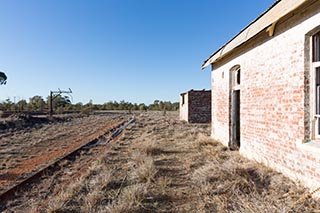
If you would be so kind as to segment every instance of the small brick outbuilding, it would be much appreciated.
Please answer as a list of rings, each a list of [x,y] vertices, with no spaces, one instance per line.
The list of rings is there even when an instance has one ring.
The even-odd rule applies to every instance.
[[[246,157],[263,163],[285,174],[293,179],[300,181],[312,190],[320,188],[320,0],[278,0],[271,7],[232,39],[208,58],[201,67],[204,68],[211,65],[212,75],[212,137],[218,140],[225,145],[234,148],[238,147],[241,154]]]
[[[210,123],[211,119],[211,91],[209,90],[191,90],[187,92],[180,94],[180,120],[184,120],[190,123]]]

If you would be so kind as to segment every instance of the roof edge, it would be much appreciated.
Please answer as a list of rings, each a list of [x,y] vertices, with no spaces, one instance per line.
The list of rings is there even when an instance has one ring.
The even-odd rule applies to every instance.
[[[207,58],[203,63],[201,67],[202,70],[206,68],[209,65],[220,59],[228,53],[232,52],[235,48],[245,43],[250,39],[259,33],[267,27],[278,21],[278,20],[292,11],[296,9],[309,0],[278,0],[273,4],[264,12],[248,25],[243,29],[235,36],[225,44]]]
[[[190,89],[192,90],[188,90],[187,92],[180,93],[181,96],[187,94],[191,92],[211,92],[211,89],[205,90],[207,89],[198,90]]]

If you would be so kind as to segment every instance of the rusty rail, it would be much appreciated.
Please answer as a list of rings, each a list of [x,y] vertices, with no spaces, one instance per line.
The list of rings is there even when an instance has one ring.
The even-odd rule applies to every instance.
[[[135,121],[132,117],[128,122],[128,120],[124,120],[113,125],[107,130],[104,133],[97,136],[93,139],[82,145],[78,147],[72,151],[59,157],[56,159],[51,163],[43,168],[40,169],[36,172],[30,176],[25,178],[25,179],[19,181],[13,186],[6,190],[2,193],[0,195],[0,202],[2,202],[8,199],[14,195],[16,191],[17,191],[22,188],[28,184],[33,182],[40,177],[45,174],[46,174],[52,169],[58,166],[59,163],[63,160],[75,155],[80,151],[83,149],[87,149],[92,147],[98,144],[100,144],[102,138],[108,138],[107,142],[108,141],[109,142],[117,138],[127,126]],[[107,141],[103,140],[104,144]],[[108,137],[107,136],[107,135],[111,135],[112,136]],[[121,129],[120,133],[119,129]]]

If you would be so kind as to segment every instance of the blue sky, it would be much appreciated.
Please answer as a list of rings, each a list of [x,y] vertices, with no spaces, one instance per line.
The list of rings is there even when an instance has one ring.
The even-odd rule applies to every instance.
[[[0,70],[5,72],[9,78],[6,86],[0,86],[0,101],[10,98],[12,100],[28,99],[35,95],[40,95],[46,98],[51,90],[72,88],[73,103],[80,102],[87,103],[91,99],[95,103],[124,100],[136,103],[152,103],[155,99],[175,102],[179,100],[179,94],[191,89],[210,89],[210,68],[202,71],[200,67],[205,59],[252,21],[272,4],[273,0],[109,0],[0,0]]]

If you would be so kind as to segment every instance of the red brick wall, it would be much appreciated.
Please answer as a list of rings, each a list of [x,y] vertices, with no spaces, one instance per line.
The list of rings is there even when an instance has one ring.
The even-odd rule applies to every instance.
[[[191,123],[210,123],[211,119],[211,91],[196,91],[192,90],[188,92],[188,121]]]
[[[320,3],[315,3],[308,11],[304,11],[303,16],[291,18],[277,25],[275,35],[270,38],[263,32],[255,38],[244,47],[240,48],[227,58],[217,64],[213,64],[212,79],[212,136],[227,146],[230,139],[230,101],[229,97],[230,91],[230,69],[237,64],[241,66],[241,79],[240,122],[241,140],[240,153],[247,157],[264,163],[284,173],[294,179],[300,180],[312,189],[320,186],[320,141],[314,141],[306,143],[305,139],[310,138],[306,129],[310,129],[310,120],[308,111],[309,91],[308,91],[310,71],[305,64],[309,61],[305,58],[307,49],[306,45],[306,34],[320,24]]]

